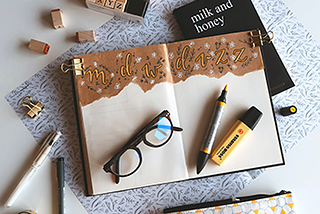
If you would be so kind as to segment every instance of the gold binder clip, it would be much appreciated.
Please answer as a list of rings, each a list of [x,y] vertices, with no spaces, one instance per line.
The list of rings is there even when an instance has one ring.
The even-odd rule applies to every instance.
[[[38,102],[35,104],[31,102],[31,98],[30,96],[26,96],[22,101],[22,106],[24,106],[30,109],[27,114],[32,118],[34,118],[41,113],[41,112],[44,108],[44,106],[39,102]]]
[[[250,41],[253,47],[262,46],[263,46],[263,43],[270,43],[271,41],[274,37],[274,33],[271,31],[269,31],[265,34],[261,34],[261,31],[259,30],[253,30],[255,31],[250,31],[250,37],[251,35]]]
[[[85,68],[84,66],[84,62],[83,58],[78,58],[70,60],[70,64],[62,63],[61,66],[61,70],[65,73],[66,73],[70,70],[71,70],[75,71],[76,75],[84,75],[83,71]]]

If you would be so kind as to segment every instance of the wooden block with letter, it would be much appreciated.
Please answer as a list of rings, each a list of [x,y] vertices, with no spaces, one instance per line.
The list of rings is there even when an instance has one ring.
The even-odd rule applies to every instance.
[[[77,41],[78,43],[93,42],[95,41],[95,35],[93,30],[89,30],[91,31],[84,31],[78,32],[76,33]]]
[[[95,3],[96,4],[104,6],[106,2],[106,0],[96,0]]]
[[[93,10],[113,16],[116,16],[129,19],[133,21],[138,21],[138,22],[142,21],[146,13],[149,3],[150,0],[85,0],[87,7]]]
[[[63,21],[62,13],[60,9],[54,9],[56,10],[51,10],[51,14],[53,23],[53,27],[56,29],[65,28]]]
[[[104,6],[108,7],[109,8],[114,9],[115,7],[116,0],[106,0],[106,2]]]
[[[37,40],[31,39],[29,43],[28,48],[34,51],[41,53],[47,54],[50,48],[50,46],[48,44]]]
[[[126,0],[117,0],[115,4],[115,5],[114,9],[120,11],[122,11],[123,12],[125,8]]]

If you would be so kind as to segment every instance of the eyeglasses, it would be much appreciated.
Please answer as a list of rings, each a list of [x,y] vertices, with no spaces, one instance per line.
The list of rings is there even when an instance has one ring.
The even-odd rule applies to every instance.
[[[171,120],[169,111],[164,110],[127,142],[121,150],[117,153],[103,166],[103,170],[107,173],[109,172],[116,176],[116,184],[118,177],[125,177],[129,176],[133,174],[138,170],[142,163],[142,155],[140,149],[136,147],[143,141],[147,146],[154,148],[158,148],[163,146],[169,141],[173,134],[173,131],[182,131],[183,129],[178,127],[174,127]]]

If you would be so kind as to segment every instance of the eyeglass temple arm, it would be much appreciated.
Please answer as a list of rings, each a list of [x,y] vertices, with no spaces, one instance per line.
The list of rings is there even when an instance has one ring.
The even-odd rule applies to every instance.
[[[137,133],[126,143],[124,147],[128,146],[132,146],[130,145],[135,142],[140,138],[140,140],[142,135],[145,131],[146,132],[147,127],[151,124],[154,124],[159,118],[160,117],[165,113],[166,114],[168,114],[167,110],[165,110],[158,115],[151,121],[146,125]]]
[[[118,159],[115,164],[116,164],[115,167],[116,174],[117,172],[119,174],[120,169],[119,168],[120,166],[119,159]],[[116,175],[114,175],[115,182],[117,185],[120,181],[120,177]]]
[[[183,128],[179,127],[173,127],[173,130],[176,131],[183,131]]]
[[[137,133],[124,145],[123,149],[127,147],[129,147],[134,143],[139,140],[141,140],[142,134],[145,132],[148,125],[147,125],[144,127]]]
[[[141,139],[142,134],[147,131],[146,130],[147,128],[150,124],[155,123],[155,121],[159,119],[160,116],[164,114],[164,113],[169,114],[169,112],[167,112],[166,110],[162,112],[146,125],[136,134],[127,142],[123,148],[131,146],[132,144],[138,140],[139,140],[139,138]],[[178,127],[174,127],[173,125],[173,130],[176,131],[182,131],[183,129]]]
[[[154,125],[156,126],[152,126],[151,129],[160,128],[164,128],[171,129],[171,127],[172,126],[166,125]],[[177,127],[173,126],[172,129],[175,131],[183,131],[183,128],[179,127]]]
[[[165,110],[158,115],[151,121],[145,126],[136,134],[127,142],[123,148],[130,146],[140,138],[141,138],[142,135],[146,130],[149,125],[155,123],[155,121],[159,119],[159,116],[160,118],[163,114],[163,117],[167,117],[169,120],[169,112],[166,110]],[[183,129],[179,127],[174,127],[173,125],[173,130],[176,131],[183,131]]]

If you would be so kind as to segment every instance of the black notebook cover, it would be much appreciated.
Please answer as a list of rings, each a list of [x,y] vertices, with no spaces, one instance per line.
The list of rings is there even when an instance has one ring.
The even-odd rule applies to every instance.
[[[173,13],[183,34],[186,39],[190,39],[216,35],[249,30],[260,29],[263,34],[265,34],[266,30],[263,25],[251,1],[252,0],[198,0],[174,10]],[[294,84],[280,58],[272,42],[269,44],[262,45],[262,51],[264,59],[267,76],[271,94],[274,95],[294,86]]]

